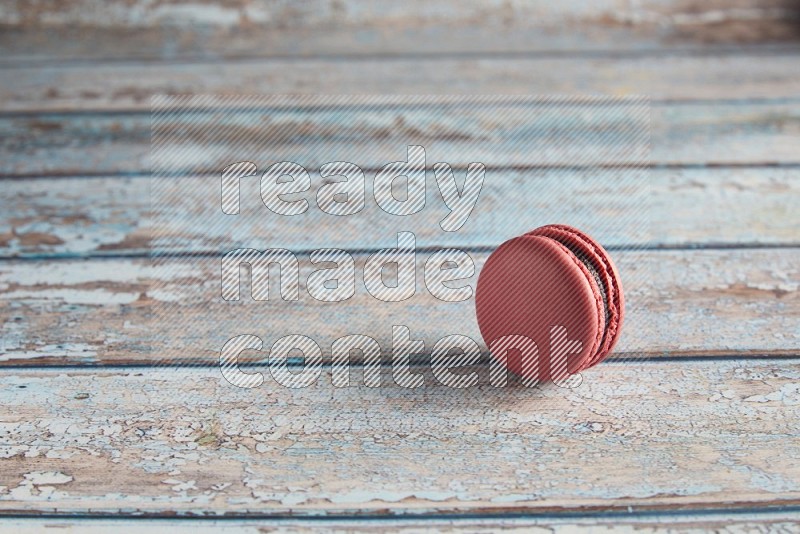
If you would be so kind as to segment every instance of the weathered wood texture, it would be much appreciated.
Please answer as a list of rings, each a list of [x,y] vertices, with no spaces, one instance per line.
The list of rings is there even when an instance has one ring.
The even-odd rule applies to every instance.
[[[451,140],[453,132],[427,123],[421,114],[399,109],[393,112],[363,114],[363,122],[349,130],[341,124],[331,124],[321,130],[314,143],[323,144],[329,152],[311,151],[302,143],[284,142],[270,146],[272,150],[281,150],[281,157],[295,156],[309,169],[344,154],[362,154],[352,160],[365,168],[376,168],[401,157],[405,143],[437,144],[447,162],[466,164],[477,159],[488,166],[504,165],[572,165],[579,153],[598,154],[590,163],[614,162],[614,154],[621,153],[628,145],[622,142],[610,146],[611,138],[578,135],[575,146],[562,146],[543,154],[532,149],[547,144],[536,136],[543,135],[553,126],[549,120],[537,125],[535,114],[499,133],[480,129],[480,124],[468,125],[461,139]],[[77,175],[99,175],[148,172],[150,149],[150,115],[143,112],[132,114],[64,114],[0,117],[0,155],[0,172],[6,176]],[[745,104],[693,104],[653,106],[651,122],[652,149],[650,159],[654,165],[798,164],[797,127],[800,117],[800,107],[793,103],[751,103]],[[253,129],[252,120],[268,120],[270,116],[243,112],[226,115],[226,135],[241,135],[244,143],[240,156],[257,159],[271,130],[267,127]],[[195,151],[188,170],[204,171],[215,175],[231,162],[232,155],[224,152],[204,150],[200,140],[180,133],[181,115],[176,118],[172,146],[188,152]],[[463,147],[469,141],[479,144],[486,137],[494,142],[481,153],[448,154],[447,147]],[[287,118],[286,129],[314,127],[315,114]],[[594,121],[607,127],[610,119],[599,112],[576,127],[576,132],[587,132]],[[357,134],[357,141],[339,138],[336,131]],[[642,139],[633,139],[633,147],[642,147]],[[196,132],[201,125],[195,124],[188,132]],[[382,142],[375,144],[371,135],[378,136]],[[607,157],[602,156],[604,150],[611,150]],[[361,146],[371,148],[359,153]],[[559,133],[567,137],[569,130]]]
[[[514,512],[640,511],[797,506],[800,494],[800,440],[795,429],[800,407],[798,361],[743,360],[711,362],[657,362],[602,365],[576,389],[479,386],[459,391],[428,383],[414,390],[396,386],[333,388],[328,376],[306,389],[285,389],[268,380],[257,390],[234,389],[213,370],[159,369],[99,371],[3,371],[5,407],[2,422],[0,510],[9,513],[93,513],[112,512],[162,514],[369,514]]]
[[[592,233],[606,247],[641,245],[674,247],[799,244],[800,240],[800,181],[795,168],[701,168],[653,169],[642,174],[640,182],[621,171],[549,170],[545,169],[488,171],[484,189],[475,209],[462,230],[449,234],[435,230],[447,212],[433,183],[429,183],[427,208],[403,219],[401,229],[414,232],[419,246],[491,247],[542,224],[565,220]],[[78,177],[6,181],[0,192],[0,199],[6,207],[0,233],[0,254],[4,257],[147,255],[152,229],[149,179],[142,177]],[[217,179],[175,179],[175,186],[185,192],[175,196],[175,212],[184,214],[171,223],[173,235],[180,236],[186,250],[219,252],[219,242],[233,248],[241,246],[282,246],[303,251],[333,245],[349,249],[373,247],[397,233],[398,221],[378,209],[372,199],[371,180],[367,179],[367,208],[355,218],[335,218],[320,211],[313,202],[322,180],[316,178],[308,195],[312,207],[304,217],[279,218],[258,204],[257,178],[242,183],[243,215],[264,224],[253,224],[238,238],[210,222],[217,219],[218,190]],[[613,188],[618,174],[629,187],[623,192]],[[309,233],[307,227],[325,228],[325,232]],[[612,221],[637,221],[635,225]]]
[[[83,534],[103,534],[113,531],[123,531],[130,534],[155,533],[167,530],[176,534],[204,533],[209,531],[226,533],[261,534],[269,532],[299,533],[312,532],[325,534],[340,533],[404,533],[497,532],[527,534],[594,533],[614,532],[626,534],[689,534],[713,532],[723,534],[732,533],[793,533],[800,525],[800,514],[787,511],[726,514],[722,513],[684,514],[677,513],[668,515],[628,513],[610,514],[585,514],[580,517],[560,518],[548,515],[527,517],[497,515],[492,518],[424,517],[406,518],[369,518],[347,519],[338,518],[214,519],[195,519],[183,518],[179,520],[155,518],[144,519],[135,517],[114,519],[88,518],[20,518],[0,520],[0,533],[16,534],[26,529],[34,531]]]
[[[5,333],[0,365],[146,364],[156,363],[217,365],[223,343],[237,334],[252,333],[262,338],[265,352],[243,354],[243,359],[263,362],[273,342],[284,335],[301,334],[313,338],[328,356],[332,341],[347,334],[370,334],[389,352],[392,324],[409,326],[414,339],[423,339],[428,352],[438,339],[452,333],[465,334],[480,342],[472,299],[459,303],[441,302],[430,295],[421,278],[427,254],[417,254],[418,292],[411,299],[390,305],[375,299],[365,291],[361,276],[365,255],[356,255],[356,294],[350,300],[334,304],[319,302],[308,295],[304,283],[313,266],[301,254],[300,301],[243,301],[234,305],[219,298],[219,260],[212,258],[178,258],[152,269],[147,260],[119,259],[47,262],[11,261],[0,263],[0,317]],[[777,249],[645,251],[619,251],[614,254],[626,291],[627,309],[625,330],[614,357],[641,358],[708,355],[797,355],[800,350],[800,288],[800,248]],[[478,273],[488,253],[472,253]],[[473,287],[477,274],[469,280]]]
[[[34,2],[14,1],[0,5],[0,199],[4,208],[0,231],[0,397],[0,515],[62,515],[32,523],[15,517],[0,524],[0,531],[54,527],[81,532],[112,529],[201,530],[207,527],[294,531],[555,530],[568,532],[601,529],[698,531],[797,530],[800,501],[800,341],[798,127],[800,7],[790,0],[679,0],[530,2],[313,0],[301,3],[234,0],[216,5],[199,0]],[[350,389],[333,388],[327,367],[318,385],[297,391],[278,387],[261,364],[267,382],[257,390],[239,390],[223,380],[215,366],[222,341],[247,329],[262,337],[266,350],[278,336],[298,332],[315,338],[327,354],[332,339],[348,333],[369,333],[388,351],[391,323],[404,323],[428,348],[452,326],[478,340],[472,303],[446,304],[433,300],[420,280],[418,294],[395,310],[377,306],[357,277],[357,295],[333,314],[301,289],[301,302],[247,305],[232,313],[219,305],[174,301],[218,286],[217,260],[174,259],[175,271],[152,268],[143,256],[149,244],[150,97],[155,94],[321,93],[648,94],[652,99],[652,162],[646,211],[637,195],[621,194],[580,169],[564,170],[580,155],[609,149],[586,141],[554,157],[516,149],[508,140],[537,124],[518,120],[500,143],[492,126],[459,128],[468,140],[493,139],[485,154],[448,154],[443,159],[459,165],[485,157],[492,169],[471,228],[444,241],[429,232],[443,215],[432,207],[405,221],[423,246],[468,246],[479,268],[491,247],[534,224],[565,220],[592,230],[612,251],[626,284],[629,315],[615,359],[584,373],[583,384],[573,389],[489,388],[483,366],[477,368],[484,385],[461,391],[439,386],[426,368],[424,388],[409,390],[394,385],[387,365],[382,388],[365,388],[357,368]],[[368,117],[356,162],[370,169],[401,157],[392,151],[410,141],[457,146],[446,121],[430,125],[398,102],[395,112]],[[201,191],[189,189],[176,205],[187,214],[175,227],[186,252],[215,252],[211,225],[202,224]],[[372,212],[336,234],[343,248],[373,248],[398,227]],[[232,247],[285,239],[290,250],[329,245],[294,228],[265,225],[229,240]],[[226,157],[210,158],[202,138],[177,136],[182,148],[202,155],[189,170],[217,174]],[[532,199],[535,186],[571,180],[571,198]],[[320,165],[308,144],[287,141],[280,147],[312,170]],[[74,515],[181,517],[181,521],[92,520]],[[523,203],[541,214],[518,218],[479,211],[482,205],[520,212]],[[223,514],[257,518],[188,523],[182,518]],[[337,137],[321,123],[295,121],[331,142]],[[246,134],[250,123],[226,118],[223,127]],[[204,364],[209,368],[156,367],[168,355],[172,364]],[[324,215],[312,210],[303,224],[323,225]],[[501,194],[511,185],[525,188],[524,197]],[[171,323],[163,313],[167,305],[180,306]],[[626,161],[612,150],[606,163],[618,166]],[[640,244],[681,250],[630,250]],[[289,108],[270,112],[292,123]],[[305,251],[301,256],[304,281],[310,269]],[[266,352],[242,355],[263,364]],[[173,356],[175,342],[192,347]],[[641,223],[592,225],[600,220]],[[635,208],[645,216],[624,219]]]
[[[387,0],[381,2],[321,0],[302,2],[226,2],[182,1],[146,2],[84,0],[67,3],[7,1],[0,12],[0,46],[7,52],[4,62],[80,60],[93,59],[137,60],[202,58],[213,59],[247,56],[352,56],[375,55],[563,52],[600,51],[656,52],[705,46],[797,42],[800,8],[790,0],[716,0],[701,2],[682,0],[649,0],[632,3],[618,0],[505,3],[489,3],[476,0],[433,2],[416,0],[400,4]]]
[[[645,94],[656,100],[701,100],[772,98],[796,98],[800,89],[800,82],[795,74],[797,47],[782,51],[754,51],[649,57],[479,57],[430,57],[366,58],[355,60],[308,59],[301,61],[290,59],[241,59],[221,62],[138,63],[100,63],[42,67],[21,65],[1,70],[5,81],[0,88],[0,105],[4,111],[28,112],[70,110],[149,110],[149,99],[152,94],[272,94],[295,93],[388,94],[599,94],[619,95]]]

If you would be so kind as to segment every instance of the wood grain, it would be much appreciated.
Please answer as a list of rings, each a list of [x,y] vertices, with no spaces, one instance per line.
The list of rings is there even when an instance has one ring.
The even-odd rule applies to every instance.
[[[692,55],[671,55],[654,57],[532,57],[500,56],[363,58],[356,60],[304,59],[241,59],[210,63],[188,61],[171,64],[101,62],[47,67],[21,65],[3,70],[6,74],[0,93],[0,106],[3,110],[19,112],[84,110],[149,110],[150,96],[156,94],[276,94],[297,93],[370,94],[589,94],[627,95],[645,94],[656,100],[710,100],[748,98],[796,98],[800,83],[794,74],[797,48],[771,52],[746,51]]]
[[[306,254],[300,254],[300,300],[295,302],[242,300],[234,305],[219,298],[219,260],[215,258],[173,258],[154,268],[143,259],[103,259],[41,262],[9,261],[0,263],[0,318],[4,331],[0,365],[22,366],[31,365],[186,364],[217,365],[220,348],[233,336],[251,332],[263,340],[264,352],[243,353],[242,360],[263,363],[273,342],[284,335],[301,334],[313,338],[328,356],[332,341],[347,334],[365,334],[374,338],[387,353],[391,347],[392,324],[409,326],[413,338],[424,340],[426,352],[443,336],[456,333],[469,336],[483,347],[475,319],[473,300],[456,303],[439,301],[430,295],[421,276],[428,253],[417,253],[417,294],[406,301],[388,304],[375,299],[364,290],[361,273],[366,256],[357,254],[355,296],[341,303],[322,303],[308,296],[304,282],[313,269]],[[616,251],[612,255],[620,271],[626,295],[626,320],[624,332],[613,357],[635,359],[669,356],[796,355],[800,352],[800,292],[798,288],[800,248],[774,249],[645,251]],[[487,252],[471,252],[479,273]],[[477,274],[467,281],[474,284]]]
[[[462,230],[452,233],[437,231],[446,211],[434,182],[430,179],[425,210],[403,218],[401,228],[415,233],[419,246],[491,247],[542,224],[564,220],[591,233],[608,248],[638,245],[673,247],[798,244],[800,221],[800,183],[793,168],[709,168],[653,169],[639,175],[623,170],[561,170],[545,169],[489,171],[479,202]],[[50,257],[122,255],[147,255],[153,226],[150,198],[150,180],[143,177],[67,177],[6,181],[0,191],[0,200],[7,207],[0,228],[0,256],[5,257]],[[399,221],[376,208],[369,178],[367,182],[367,208],[355,217],[336,218],[319,211],[314,200],[321,180],[315,179],[308,194],[311,207],[304,217],[279,218],[258,205],[257,178],[242,183],[243,216],[252,221],[277,222],[281,224],[248,224],[246,234],[236,239],[231,230],[211,223],[218,220],[217,178],[175,178],[175,187],[184,191],[175,197],[174,210],[182,216],[171,218],[172,234],[180,237],[183,251],[220,252],[220,242],[228,246],[283,246],[304,251],[334,245],[353,250],[373,247],[396,233]],[[625,184],[625,194],[608,184]],[[309,227],[326,228],[325,232],[307,232]],[[161,217],[156,224],[162,228],[167,220]]]
[[[418,389],[404,389],[387,380],[385,387],[334,389],[326,377],[307,389],[285,389],[268,380],[258,390],[239,390],[221,379],[215,369],[156,369],[3,371],[4,403],[2,422],[0,510],[9,513],[105,513],[190,515],[396,515],[412,513],[542,513],[651,511],[796,506],[800,498],[800,463],[789,461],[800,454],[795,422],[800,414],[800,368],[796,360],[741,360],[737,361],[603,364],[577,389],[492,388],[485,386],[458,391],[429,383]]]
[[[568,126],[557,134],[565,139],[574,134],[574,143],[561,145],[555,150],[539,136],[551,131],[553,111],[537,116],[546,120],[538,124],[536,112],[525,113],[505,131],[481,130],[479,123],[452,130],[431,123],[426,114],[401,110],[362,113],[363,122],[350,127],[334,123],[321,128],[313,146],[325,146],[324,154],[305,143],[277,142],[270,149],[280,150],[281,159],[295,158],[309,169],[328,161],[348,155],[365,169],[373,169],[400,158],[405,144],[417,142],[425,146],[436,145],[450,164],[466,164],[477,159],[488,166],[554,166],[574,164],[577,158],[592,165],[613,160],[628,147],[643,147],[643,139],[630,137],[644,128],[637,125],[619,140],[591,133],[592,121],[605,128],[631,128],[631,117],[618,111],[619,122],[601,112],[593,113],[572,131]],[[0,173],[9,176],[21,176],[147,173],[150,167],[150,117],[148,113],[127,114],[51,114],[0,117],[0,155]],[[649,157],[654,165],[798,164],[796,143],[800,106],[790,103],[717,104],[653,105],[651,123],[652,152]],[[234,158],[256,159],[266,148],[272,128],[252,125],[261,115],[241,111],[224,115],[228,123],[195,124],[184,137],[177,117],[170,146],[189,154],[187,169],[172,169],[216,174]],[[221,140],[242,136],[241,151],[233,153],[224,146],[211,150],[197,136],[205,133]],[[291,118],[283,127],[289,132],[313,127],[317,113]],[[620,163],[643,159],[635,153],[618,159]],[[483,147],[480,154],[457,149],[472,146]],[[338,137],[344,132],[358,134],[357,140]],[[536,148],[548,148],[548,152],[536,152]],[[454,120],[459,116],[454,112],[448,117]],[[480,143],[489,139],[490,145]]]
[[[64,5],[44,2],[7,2],[0,14],[0,47],[6,52],[0,63],[60,62],[66,60],[144,60],[227,59],[239,57],[375,56],[379,55],[559,52],[563,53],[632,51],[649,53],[730,45],[796,42],[800,10],[788,0],[743,0],[727,1],[649,0],[635,3],[606,0],[587,3],[575,0],[557,2],[493,3],[448,0],[434,3],[416,0],[405,3],[321,0],[300,3],[172,1],[146,2],[82,0]]]

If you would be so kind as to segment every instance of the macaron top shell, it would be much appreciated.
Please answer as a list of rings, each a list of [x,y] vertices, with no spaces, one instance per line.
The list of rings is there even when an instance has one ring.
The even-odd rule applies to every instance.
[[[505,242],[489,257],[480,274],[476,289],[476,310],[480,331],[490,350],[495,341],[505,336],[516,335],[524,336],[535,342],[538,349],[539,365],[531,367],[523,359],[520,352],[509,350],[506,362],[509,369],[518,375],[539,380],[551,379],[550,356],[551,337],[554,327],[565,327],[568,341],[580,341],[580,350],[567,354],[567,370],[573,374],[590,365],[602,343],[606,324],[603,298],[599,285],[587,268],[567,247],[550,237],[534,235],[524,235]]]

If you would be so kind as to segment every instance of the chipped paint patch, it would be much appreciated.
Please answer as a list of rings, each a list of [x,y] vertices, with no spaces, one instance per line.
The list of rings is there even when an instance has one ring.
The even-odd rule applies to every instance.
[[[800,405],[800,383],[793,383],[789,384],[785,384],[778,390],[768,394],[754,395],[748,397],[743,400],[746,402],[766,403],[769,402],[780,402],[788,406]]]
[[[0,356],[0,362],[6,361],[54,357],[75,357],[83,361],[96,359],[97,355],[95,347],[91,345],[78,343],[65,343],[56,345],[44,345],[31,350],[14,350],[10,347],[5,347],[3,352]],[[13,350],[13,352],[4,352],[7,350]]]
[[[57,289],[45,287],[39,290],[20,290],[7,293],[3,295],[9,299],[24,299],[29,301],[42,300],[62,301],[69,304],[94,305],[127,304],[134,302],[139,298],[140,293],[136,292],[116,292],[103,289],[86,290],[76,289]]]
[[[38,472],[25,473],[24,477],[26,482],[35,485],[44,485],[42,484],[52,485],[65,484],[73,481],[73,477],[57,471],[42,471]]]

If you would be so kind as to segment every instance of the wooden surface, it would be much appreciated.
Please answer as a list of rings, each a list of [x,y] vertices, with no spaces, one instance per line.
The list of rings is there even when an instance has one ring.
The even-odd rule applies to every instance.
[[[794,531],[800,520],[800,396],[800,8],[784,0],[496,3],[443,1],[372,4],[358,0],[291,3],[82,0],[70,4],[9,2],[0,9],[0,306],[0,518],[0,530],[205,529],[395,531],[465,530]],[[460,392],[438,386],[430,375],[421,389],[397,388],[385,366],[386,388],[332,388],[328,367],[316,387],[300,390],[281,389],[270,379],[255,390],[240,390],[224,381],[215,365],[219,345],[194,345],[196,332],[229,333],[236,318],[220,322],[209,307],[183,304],[184,340],[193,350],[170,355],[167,330],[151,312],[209,275],[213,262],[187,262],[182,253],[215,253],[215,227],[206,223],[191,189],[176,207],[187,213],[174,263],[184,275],[170,277],[150,266],[150,103],[157,93],[323,93],[391,93],[382,112],[363,112],[353,129],[366,137],[353,160],[372,170],[391,160],[387,152],[413,134],[454,148],[445,106],[432,108],[443,119],[431,124],[402,94],[478,94],[645,95],[650,98],[651,167],[640,195],[619,195],[607,185],[627,167],[619,154],[608,153],[602,170],[573,168],[576,157],[599,150],[590,138],[549,159],[516,150],[510,138],[544,128],[531,113],[510,114],[509,131],[482,154],[490,170],[481,202],[506,208],[499,216],[477,208],[470,231],[443,237],[430,231],[444,213],[431,208],[403,221],[424,248],[417,261],[442,245],[466,248],[480,266],[493,247],[535,223],[562,221],[590,229],[610,249],[622,272],[629,304],[625,333],[612,360],[587,372],[579,388],[489,388],[480,365],[481,385]],[[389,348],[386,313],[360,287],[353,301],[330,315],[312,299],[284,307],[257,331],[267,344],[302,325],[326,350],[342,331],[369,334]],[[479,340],[470,303],[447,306],[423,292],[393,311],[429,347],[456,321]],[[368,210],[341,230],[342,247],[358,250],[357,264],[397,226],[379,212]],[[295,225],[253,227],[246,243],[280,241],[304,253],[326,243],[305,228],[326,223],[314,210]],[[324,116],[289,106],[267,112],[293,127],[308,126],[335,141]],[[175,186],[225,159],[211,151],[201,167],[182,169]],[[281,149],[319,166],[307,145],[287,141]],[[459,132],[470,141],[492,133],[493,125],[479,122]],[[535,191],[555,184],[571,194],[537,203]],[[247,133],[248,123],[235,113],[223,115],[227,130]],[[644,225],[616,225],[634,210],[648,214]],[[188,133],[179,139],[185,150],[204,146]],[[241,315],[241,323],[259,326],[257,309]],[[584,116],[608,126],[610,114],[591,114]],[[269,373],[256,354],[251,369]]]
[[[603,364],[577,389],[482,386],[460,391],[429,383],[418,389],[404,389],[387,379],[381,388],[332,388],[326,372],[315,386],[290,391],[270,380],[254,391],[233,388],[212,369],[17,370],[4,373],[7,386],[4,401],[10,409],[3,426],[4,473],[12,482],[0,497],[0,509],[11,511],[110,513],[134,510],[142,513],[316,515],[527,512],[692,510],[708,508],[744,509],[768,506],[798,506],[800,463],[785,460],[800,456],[800,444],[794,437],[800,409],[800,371],[794,361],[719,360]]]
[[[579,518],[559,518],[539,515],[535,517],[465,518],[418,517],[414,519],[342,519],[338,518],[306,519],[189,519],[174,520],[145,518],[140,520],[55,518],[48,519],[28,518],[7,520],[0,528],[0,532],[16,533],[25,528],[43,532],[85,533],[92,534],[123,528],[132,533],[157,532],[167,529],[178,534],[197,532],[232,532],[250,534],[261,534],[265,532],[287,532],[291,533],[312,531],[326,533],[344,532],[367,533],[378,531],[391,533],[450,532],[492,532],[545,534],[550,533],[588,533],[605,532],[646,533],[658,532],[679,533],[730,532],[792,532],[800,516],[795,512],[762,512],[732,515],[723,513],[701,514],[674,514],[667,516],[628,513],[598,515]]]
[[[795,203],[800,190],[797,169],[760,166],[709,168],[682,167],[652,170],[643,175],[644,185],[635,197],[618,195],[597,178],[597,170],[566,171],[543,169],[490,171],[491,180],[485,184],[480,201],[470,219],[469,235],[458,232],[447,235],[433,231],[446,213],[443,205],[434,203],[435,184],[429,193],[432,207],[404,219],[404,229],[414,232],[422,246],[490,246],[528,230],[529,220],[514,220],[513,213],[541,211],[542,224],[569,216],[576,226],[597,223],[596,210],[620,216],[644,202],[647,210],[645,227],[607,224],[596,230],[601,241],[610,248],[637,245],[666,248],[716,246],[782,246],[798,244],[800,219]],[[7,180],[0,196],[7,208],[0,234],[0,249],[5,257],[54,258],[146,255],[151,235],[149,183],[147,177],[77,177]],[[226,243],[239,246],[255,242],[308,250],[328,244],[319,236],[303,231],[306,224],[330,223],[319,210],[311,210],[302,220],[287,220],[282,228],[252,225],[245,240],[228,239]],[[182,195],[176,197],[176,208],[187,214],[186,220],[194,222],[179,227],[188,249],[198,252],[214,250],[213,245],[223,232],[201,218],[204,210],[198,202],[204,190],[186,186],[199,178],[175,178],[176,187],[184,186]],[[337,242],[346,248],[359,248],[387,237],[397,228],[394,220],[371,204],[362,216],[348,221],[347,232],[341,231]],[[565,180],[578,195],[550,193],[543,199],[533,190],[530,196],[503,198],[503,188],[523,184],[528,178],[542,192]],[[500,215],[487,209],[501,202],[506,208]],[[603,175],[613,179],[615,171],[604,171]],[[312,184],[314,196],[320,183]]]
[[[597,93],[616,95],[647,94],[655,100],[718,100],[745,98],[797,98],[800,81],[792,74],[796,64],[792,49],[778,48],[752,51],[739,47],[729,51],[703,51],[696,55],[668,55],[648,54],[641,57],[591,56],[544,57],[512,56],[452,58],[446,55],[388,58],[344,58],[272,59],[250,58],[225,61],[132,63],[103,62],[52,65],[44,73],[41,66],[29,67],[24,61],[7,67],[9,76],[0,90],[0,102],[7,110],[22,113],[22,119],[35,119],[40,112],[115,110],[148,112],[151,94],[218,93],[224,94],[295,93],[313,93],[321,88],[333,93],[352,94],[399,93],[412,94],[574,94]],[[129,117],[102,117],[130,124]],[[78,115],[86,121],[96,116]]]
[[[302,283],[300,301],[271,303],[269,326],[264,325],[265,306],[256,302],[236,307],[233,314],[229,303],[217,301],[218,284],[198,294],[195,290],[198,280],[217,280],[219,260],[175,259],[153,270],[148,259],[112,258],[102,259],[53,261],[42,267],[30,261],[8,261],[0,264],[0,273],[9,286],[0,292],[7,304],[0,312],[6,331],[0,366],[89,365],[146,365],[155,361],[215,365],[220,349],[233,333],[251,332],[261,337],[267,349],[281,336],[297,333],[311,334],[328,357],[332,341],[350,332],[371,335],[387,352],[392,344],[391,324],[403,324],[430,350],[439,339],[456,331],[482,343],[471,301],[460,303],[442,302],[422,290],[409,300],[380,307],[359,281],[354,297],[333,307],[309,297]],[[624,334],[612,358],[644,358],[710,356],[796,356],[800,333],[796,327],[800,308],[798,289],[800,250],[791,248],[768,248],[643,251],[619,251],[613,254],[625,284],[627,315]],[[478,271],[489,253],[472,253]],[[306,280],[312,268],[308,262],[301,267],[301,281]],[[429,254],[419,254],[417,272],[421,273]],[[360,271],[366,255],[354,255]],[[263,364],[263,354],[249,357]],[[308,322],[324,316],[326,321]]]
[[[237,0],[216,4],[199,0],[170,0],[154,3],[143,0],[79,0],[66,4],[13,0],[3,7],[0,43],[8,53],[2,61],[12,64],[31,61],[47,64],[108,60],[117,62],[211,60],[262,57],[309,58],[425,56],[445,54],[467,58],[480,54],[560,55],[567,57],[597,53],[662,54],[666,50],[694,53],[699,49],[723,49],[742,44],[753,46],[783,46],[795,42],[800,7],[788,0],[709,0],[701,4],[686,0],[645,0],[634,2],[615,0],[509,3],[486,3],[480,0],[407,1],[401,4],[387,1],[351,0],[315,0],[298,3]]]
[[[651,109],[652,163],[661,166],[702,165],[726,166],[800,164],[796,143],[800,114],[795,100],[768,101],[749,103],[696,103],[653,105]],[[0,173],[9,177],[24,177],[125,174],[138,175],[150,166],[150,119],[149,112],[123,113],[11,114],[0,118],[0,125],[7,134],[0,144],[3,156]],[[393,160],[386,150],[358,150],[365,146],[394,147],[415,132],[420,139],[447,146],[447,128],[442,131],[427,123],[423,113],[400,109],[390,114],[360,114],[364,118],[352,128],[362,135],[373,135],[382,141],[369,145],[368,137],[361,145],[332,141],[330,149],[361,155],[352,159],[367,168],[375,168]],[[576,146],[536,160],[534,152],[519,152],[512,142],[515,134],[529,128],[534,131],[546,127],[535,123],[529,124],[510,124],[508,134],[478,154],[470,155],[491,166],[521,166],[534,163],[547,166],[569,165],[584,150],[601,149],[589,138],[580,139]],[[265,139],[234,114],[228,114],[224,126],[227,132],[249,134],[245,141],[260,154]],[[288,143],[284,152],[303,161],[303,165],[312,168],[324,162],[296,145]],[[228,160],[214,161],[201,150],[197,154],[196,165],[214,169],[216,164],[226,165]],[[188,135],[173,141],[175,147],[184,150],[198,149],[198,141]],[[477,139],[487,131],[476,128],[462,133],[467,139]],[[596,163],[611,163],[616,149],[605,147],[612,153],[598,159]],[[295,125],[316,120],[312,115],[297,117]],[[610,122],[609,116],[599,115],[593,119],[597,124]],[[395,122],[407,123],[407,128],[393,129]],[[196,167],[170,171],[196,172]],[[176,131],[181,125],[179,116],[175,125]],[[465,141],[450,143],[456,147]],[[536,148],[536,139],[530,142]]]

